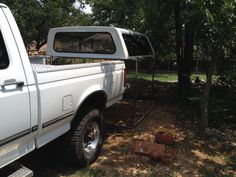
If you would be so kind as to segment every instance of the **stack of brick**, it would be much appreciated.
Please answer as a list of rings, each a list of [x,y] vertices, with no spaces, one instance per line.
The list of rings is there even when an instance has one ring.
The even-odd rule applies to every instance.
[[[134,152],[140,154],[148,156],[154,160],[158,160],[162,161],[163,164],[168,165],[173,161],[176,156],[175,150],[172,148],[171,147],[174,143],[174,137],[170,135],[163,132],[158,132],[155,137],[155,141],[154,143],[139,141],[135,141],[134,146]]]

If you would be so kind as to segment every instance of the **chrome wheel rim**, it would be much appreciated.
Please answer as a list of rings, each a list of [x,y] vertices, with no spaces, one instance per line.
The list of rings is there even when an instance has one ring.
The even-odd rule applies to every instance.
[[[100,129],[98,123],[95,121],[91,122],[86,126],[84,133],[83,142],[83,147],[84,151],[88,157],[89,156],[92,155],[93,152],[95,152],[99,142],[100,134]]]

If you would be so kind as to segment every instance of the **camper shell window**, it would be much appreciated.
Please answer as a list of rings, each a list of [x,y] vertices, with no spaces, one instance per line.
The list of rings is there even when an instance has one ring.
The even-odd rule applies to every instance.
[[[122,34],[128,51],[130,57],[137,56],[148,56],[153,55],[152,49],[148,40],[146,37],[147,36],[139,35],[134,35],[126,34]]]
[[[55,35],[54,46],[54,50],[57,52],[62,52],[81,53],[102,54],[111,54],[115,53],[116,50],[114,42],[111,35],[109,33],[103,32],[60,32]]]

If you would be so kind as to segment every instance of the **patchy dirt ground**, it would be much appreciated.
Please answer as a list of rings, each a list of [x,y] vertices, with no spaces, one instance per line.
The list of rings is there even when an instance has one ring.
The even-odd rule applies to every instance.
[[[91,167],[96,168],[112,168],[122,174],[128,176],[135,176],[139,175],[146,176],[198,176],[205,175],[208,173],[217,176],[227,174],[236,175],[235,166],[231,170],[228,166],[227,158],[235,152],[236,146],[234,137],[225,137],[225,135],[221,134],[217,136],[217,132],[209,132],[209,140],[205,141],[195,140],[195,136],[192,123],[185,120],[179,120],[178,116],[179,114],[178,107],[174,105],[158,103],[149,116],[135,129],[131,130],[119,128],[114,132],[114,127],[109,135],[103,148],[103,152],[97,162]],[[149,142],[154,142],[154,134],[161,130],[172,132],[176,138],[176,142],[173,147],[177,153],[177,157],[170,166],[163,166],[160,162],[156,162],[147,157],[139,155],[133,153],[133,144],[135,140],[143,140]],[[121,109],[114,107],[108,113],[110,118],[115,113],[116,117],[112,118],[119,120],[116,127],[120,125],[126,125],[127,122],[133,122],[129,118],[134,116],[129,111],[131,105],[123,103],[124,104],[118,105]]]
[[[33,170],[36,177],[58,177],[101,176],[106,177],[119,176],[125,176],[129,177],[134,176],[152,177],[163,176],[177,176],[175,177],[187,176],[236,176],[236,132],[225,129],[221,131],[217,130],[209,130],[207,139],[203,141],[196,138],[194,121],[184,120],[181,118],[178,106],[170,103],[155,103],[155,107],[143,122],[136,129],[130,129],[126,126],[132,126],[134,116],[132,111],[133,103],[125,101],[107,110],[104,116],[108,119],[107,134],[101,154],[95,163],[86,169],[79,170],[71,167],[63,162],[55,144],[52,144],[25,157],[20,161],[25,165]],[[133,153],[133,144],[135,140],[141,140],[149,142],[153,142],[155,133],[160,130],[171,131],[176,137],[176,143],[172,146],[176,151],[176,159],[168,166],[164,165],[160,162],[152,160],[148,157]],[[139,102],[140,111],[144,106],[144,102]],[[137,117],[142,115],[141,111]],[[150,107],[149,104],[146,108]]]

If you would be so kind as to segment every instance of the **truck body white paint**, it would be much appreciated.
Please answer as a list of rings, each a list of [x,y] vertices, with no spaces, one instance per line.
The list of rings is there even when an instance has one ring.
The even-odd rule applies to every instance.
[[[137,56],[130,56],[124,39],[122,34],[135,34],[144,37],[144,35],[119,28],[103,27],[64,27],[51,29],[48,36],[48,55],[56,57],[67,57],[104,58],[108,58],[117,60],[94,63],[88,63],[73,65],[60,65],[60,66],[40,64],[30,64],[29,58],[26,51],[21,35],[14,18],[9,8],[3,4],[0,4],[0,96],[0,168],[5,166],[37,148],[39,148],[70,130],[72,122],[81,106],[90,96],[98,93],[104,95],[104,108],[108,107],[122,99],[123,94],[125,90],[125,67],[124,62],[118,59],[131,59]],[[111,54],[101,54],[62,52],[54,51],[54,39],[57,32],[91,32],[110,33],[115,45],[115,51]],[[149,57],[153,55],[153,48],[150,46],[145,57]],[[94,100],[97,106],[103,100]],[[146,43],[150,43],[148,39],[145,39]]]
[[[106,105],[119,101],[122,97],[125,88],[123,78],[125,66],[123,61],[114,61],[99,63],[59,66],[37,65],[31,65],[18,28],[10,11],[6,6],[1,4],[0,7],[0,29],[6,48],[9,61],[9,66],[4,69],[0,69],[0,110],[1,114],[0,119],[0,168],[12,162],[33,150],[46,144],[69,130],[71,121],[74,117],[78,109],[90,94],[100,91],[107,95],[107,100]],[[12,84],[13,79],[16,83],[20,81],[24,83],[22,87]],[[4,86],[7,82],[11,83],[7,86]]]

